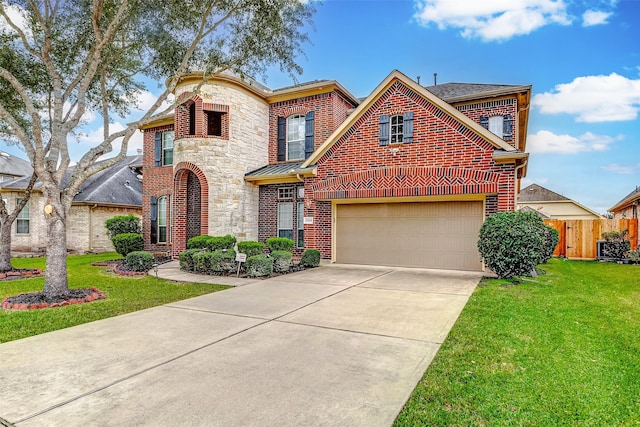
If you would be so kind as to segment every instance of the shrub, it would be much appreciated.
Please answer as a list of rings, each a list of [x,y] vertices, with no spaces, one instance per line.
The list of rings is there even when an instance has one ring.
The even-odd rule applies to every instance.
[[[541,258],[539,263],[545,263],[552,257],[556,247],[559,241],[559,235],[558,231],[552,228],[545,225],[543,221],[541,221],[544,228],[541,230],[543,235],[544,243],[541,253]]]
[[[271,252],[280,251],[285,251],[292,252],[294,247],[294,243],[293,239],[276,237],[272,237],[267,239],[267,246]]]
[[[268,258],[263,254],[248,257],[245,266],[247,275],[251,277],[255,277],[266,276],[271,275],[273,271],[273,258]]]
[[[629,260],[633,263],[637,264],[640,263],[640,245],[639,247],[629,252]]]
[[[232,249],[236,243],[235,237],[230,235],[220,236],[215,236],[201,235],[192,238],[188,240],[187,245],[188,249],[202,248],[206,248],[212,251],[223,249]]]
[[[126,254],[126,264],[128,268],[134,271],[146,271],[150,270],[153,266],[154,260],[153,254],[143,251],[134,251]]]
[[[280,273],[284,273],[288,272],[291,266],[292,253],[288,251],[279,250],[271,252],[271,256],[273,260],[273,271]]]
[[[549,227],[545,226],[542,220],[534,212],[499,212],[487,218],[481,228],[478,244],[479,251],[485,262],[486,266],[494,272],[501,278],[510,278],[527,274],[534,271],[536,265],[542,261],[548,253],[554,234],[545,232]],[[549,240],[548,247],[545,249],[545,239]]]
[[[200,251],[192,254],[193,266],[193,271],[201,273],[208,273],[210,270],[210,256],[211,252],[205,251]]]
[[[130,233],[142,234],[141,226],[141,222],[140,218],[134,215],[128,215],[124,216],[122,215],[120,216],[116,216],[105,221],[105,226],[108,230],[110,239],[112,239],[119,234]]]
[[[112,238],[112,242],[116,251],[117,252],[124,257],[131,252],[138,251],[142,251],[144,248],[144,241],[142,235],[137,233],[123,233],[117,235]]]
[[[320,262],[320,251],[313,249],[306,249],[303,254],[300,262],[303,266],[308,268],[311,267],[315,267],[319,266]]]
[[[214,273],[229,273],[235,271],[237,267],[236,260],[235,262],[236,253],[233,249],[224,251],[218,250],[210,253],[209,264],[210,262],[210,271]]]
[[[195,267],[193,257],[193,255],[201,252],[201,249],[187,249],[189,250],[182,251],[179,255],[179,263],[181,268],[187,271],[194,271]]]
[[[627,253],[630,249],[630,242],[628,238],[628,230],[623,230],[621,231],[612,231],[603,233],[602,237],[605,241],[603,248],[603,253],[606,258],[610,258],[616,261],[620,261],[624,259]]]
[[[245,241],[237,243],[238,252],[246,254],[248,258],[253,256],[260,255],[264,253],[264,245],[262,242],[252,241]]]

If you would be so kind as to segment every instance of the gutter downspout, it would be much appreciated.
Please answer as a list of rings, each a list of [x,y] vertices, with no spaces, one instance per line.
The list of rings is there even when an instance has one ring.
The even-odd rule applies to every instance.
[[[525,158],[522,164],[518,166],[516,166],[514,171],[515,175],[516,181],[518,180],[518,171],[522,168],[527,165],[528,161],[528,158]],[[514,206],[513,208],[515,212],[517,210],[517,206],[518,192],[520,191],[515,191],[516,189],[514,188]]]

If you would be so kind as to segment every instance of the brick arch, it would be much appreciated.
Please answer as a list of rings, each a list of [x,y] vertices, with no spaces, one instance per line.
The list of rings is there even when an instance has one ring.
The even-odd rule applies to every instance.
[[[197,234],[208,234],[208,192],[209,188],[207,178],[200,168],[191,162],[179,162],[174,169],[174,199],[173,244],[173,255],[176,256],[182,251],[186,249],[188,221],[189,185],[189,178],[193,179],[196,178],[200,188],[199,195],[199,210],[200,232]]]
[[[178,139],[190,137],[203,136],[204,117],[203,108],[203,101],[201,97],[197,95],[189,96],[188,91],[179,95],[178,97],[180,104],[176,107],[174,116],[175,120],[175,138]],[[190,108],[192,104],[195,104],[195,115],[192,119],[195,120],[195,134],[191,135],[189,134]]]
[[[358,171],[318,181],[313,187],[314,196],[318,199],[337,199],[358,198],[427,196],[498,193],[500,174],[494,172],[460,168],[430,167],[401,167],[397,166]]]

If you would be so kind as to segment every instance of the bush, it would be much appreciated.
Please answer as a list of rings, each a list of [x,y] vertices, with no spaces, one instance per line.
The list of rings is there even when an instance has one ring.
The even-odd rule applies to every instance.
[[[278,250],[280,251],[274,251],[270,254],[273,260],[273,271],[280,273],[285,273],[290,270],[292,257],[292,253],[288,251]]]
[[[142,235],[137,233],[121,233],[123,234],[118,234],[112,238],[112,242],[116,251],[117,252],[124,257],[131,252],[138,251],[142,251],[144,248],[144,241]]]
[[[639,247],[629,252],[629,260],[633,263],[637,264],[640,263],[640,245]]]
[[[153,266],[154,261],[154,257],[151,253],[143,251],[134,251],[126,254],[126,264],[128,268],[134,271],[146,271],[150,270]]]
[[[131,233],[142,234],[141,223],[140,218],[134,215],[128,215],[124,216],[120,216],[116,216],[105,221],[105,226],[108,230],[110,239],[113,239],[117,234]]]
[[[630,249],[630,242],[628,238],[628,230],[624,230],[620,231],[612,231],[603,233],[602,237],[605,241],[603,248],[603,253],[606,258],[610,258],[616,261],[620,261],[625,258]]]
[[[201,249],[187,249],[189,250],[182,251],[179,255],[179,263],[181,268],[187,271],[195,271],[195,266],[193,256],[198,253],[202,251]]]
[[[215,236],[201,235],[192,238],[188,240],[187,245],[188,249],[202,248],[206,248],[212,251],[223,249],[232,249],[236,243],[235,237],[230,235],[222,236]]]
[[[210,271],[213,273],[229,273],[235,271],[237,267],[236,260],[235,262],[236,253],[233,249],[224,251],[218,250],[210,253],[210,257],[209,261],[210,265]]]
[[[543,221],[541,221],[544,228],[541,231],[543,235],[544,243],[542,250],[541,258],[539,263],[545,263],[552,257],[556,247],[559,241],[559,235],[558,231],[552,228],[545,225]]]
[[[247,258],[245,266],[247,275],[251,277],[255,277],[268,276],[272,274],[273,270],[273,258],[268,258],[263,254],[252,256]]]
[[[210,256],[211,252],[205,251],[200,251],[192,254],[193,266],[193,271],[201,273],[208,273],[210,270]]]
[[[264,252],[264,245],[262,242],[252,241],[245,241],[237,243],[238,252],[246,254],[247,258],[258,255],[262,255]]]
[[[551,247],[552,241],[558,234],[548,231],[549,227],[545,226],[541,218],[532,212],[499,212],[487,218],[481,228],[478,244],[479,251],[485,262],[486,266],[494,272],[501,278],[511,278],[531,273],[539,263],[545,261]]]
[[[268,238],[266,242],[268,247],[271,252],[280,251],[285,251],[292,252],[294,247],[294,243],[293,239],[276,237],[272,237]]]
[[[306,268],[319,266],[320,262],[320,251],[313,249],[306,249],[302,255],[300,263]]]

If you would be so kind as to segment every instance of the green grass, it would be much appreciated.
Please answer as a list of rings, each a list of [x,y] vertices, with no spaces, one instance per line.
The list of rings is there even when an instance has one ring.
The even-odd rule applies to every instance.
[[[548,274],[513,285],[499,280],[484,280],[474,293],[448,337],[397,419],[397,426],[640,426],[640,266],[554,259],[542,267]]]
[[[24,311],[10,311],[0,310],[0,343],[18,339],[97,320],[164,304],[229,288],[228,286],[220,285],[181,283],[156,278],[152,276],[119,276],[108,272],[105,267],[92,267],[91,262],[115,259],[119,257],[115,252],[106,254],[73,256],[68,257],[69,288],[96,287],[106,293],[107,299],[87,303],[55,308]],[[0,301],[6,297],[22,293],[41,292],[44,286],[44,277],[9,281],[0,281]],[[14,268],[45,268],[45,258],[21,258],[12,260]]]

